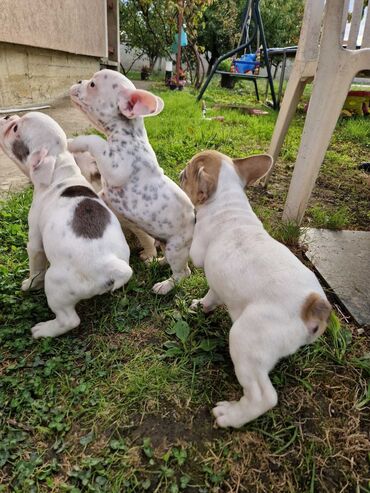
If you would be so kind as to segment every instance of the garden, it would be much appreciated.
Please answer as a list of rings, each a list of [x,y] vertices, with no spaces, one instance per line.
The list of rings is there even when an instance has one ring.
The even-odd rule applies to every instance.
[[[238,430],[216,428],[210,411],[216,401],[241,397],[228,352],[229,317],[222,307],[208,315],[188,309],[192,299],[204,296],[208,285],[202,272],[192,267],[192,274],[163,298],[150,292],[154,283],[169,274],[169,268],[155,261],[144,265],[134,247],[130,253],[134,274],[125,289],[79,303],[78,310],[82,324],[61,338],[33,340],[29,329],[37,322],[51,317],[43,291],[24,293],[19,288],[28,271],[27,254],[27,216],[32,196],[31,188],[4,198],[0,208],[0,304],[0,491],[22,493],[45,492],[170,492],[231,493],[244,492],[370,492],[369,456],[370,356],[368,339],[341,307],[328,288],[326,293],[335,310],[326,333],[314,344],[281,361],[270,375],[280,400],[274,409]],[[214,81],[204,96],[208,118],[202,118],[202,108],[192,88],[172,92],[155,82],[151,89],[165,101],[165,109],[159,116],[145,120],[149,138],[164,171],[175,181],[189,159],[202,149],[216,149],[235,158],[267,151],[277,114],[256,102],[250,84],[238,81],[233,91],[220,88]],[[369,177],[358,165],[368,159],[370,147],[370,119],[344,117],[339,120],[306,213],[303,226],[337,229],[369,229]],[[306,94],[287,136],[268,190],[257,184],[246,191],[252,205],[268,231],[310,267],[299,240],[300,230],[297,225],[280,221],[303,126]],[[256,116],[216,105],[244,104],[265,110],[266,115]]]

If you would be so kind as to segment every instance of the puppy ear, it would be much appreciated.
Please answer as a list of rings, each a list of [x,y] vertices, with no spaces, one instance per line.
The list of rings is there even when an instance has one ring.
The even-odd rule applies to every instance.
[[[205,171],[203,166],[198,169],[196,180],[197,180],[197,204],[202,204],[208,200],[213,194],[216,190],[217,184],[215,177],[209,174]]]
[[[245,158],[233,159],[234,165],[238,173],[245,182],[245,186],[251,185],[264,176],[268,171],[273,164],[273,160],[271,156],[267,154],[259,154],[261,155],[256,155]]]
[[[124,116],[130,119],[142,116],[142,117],[149,116],[154,116],[160,113],[164,107],[164,103],[162,99],[147,91],[127,88],[122,88],[118,95],[118,105],[121,112]]]
[[[36,150],[31,153],[27,161],[27,165],[29,169],[31,181],[36,185],[50,186],[54,172],[55,167],[56,157],[48,155],[48,151],[44,146],[40,149]]]

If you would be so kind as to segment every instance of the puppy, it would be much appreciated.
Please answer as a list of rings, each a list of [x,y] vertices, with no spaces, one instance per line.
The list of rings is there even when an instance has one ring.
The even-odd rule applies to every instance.
[[[191,274],[187,263],[194,226],[194,209],[189,199],[183,191],[165,175],[159,166],[154,152],[149,142],[142,117],[158,115],[162,110],[164,105],[161,99],[147,91],[139,90],[125,77],[116,71],[102,70],[94,75],[91,80],[81,82],[73,86],[70,91],[72,102],[85,114],[96,127],[108,136],[107,141],[95,135],[77,137],[69,145],[69,149],[73,152],[89,151],[95,158],[102,178],[104,196],[116,211],[135,223],[139,227],[158,240],[165,244],[165,256],[172,270],[171,278],[154,285],[153,289],[156,294],[166,294],[173,288],[176,282]]]
[[[122,287],[131,277],[132,271],[128,264],[129,260],[129,249],[117,218],[97,195],[82,175],[72,156],[67,150],[67,140],[65,134],[58,124],[48,116],[41,113],[31,112],[21,117],[13,116],[0,119],[0,144],[5,152],[31,180],[34,185],[34,193],[29,215],[29,239],[27,247],[30,273],[29,278],[23,281],[22,290],[41,288],[45,280],[45,291],[50,309],[55,313],[56,319],[39,323],[32,328],[33,337],[56,337],[78,326],[80,321],[74,306],[81,300]]]
[[[190,256],[195,266],[203,267],[210,289],[203,299],[193,301],[192,307],[201,305],[205,313],[213,310],[217,305],[225,304],[233,323],[229,336],[230,352],[237,378],[243,389],[243,396],[239,401],[219,402],[213,410],[217,423],[221,427],[239,427],[263,414],[277,404],[277,395],[268,375],[279,359],[295,352],[300,346],[312,342],[324,332],[331,311],[331,307],[315,275],[307,268],[283,245],[270,236],[252,210],[243,189],[266,174],[272,163],[272,159],[268,154],[233,160],[217,151],[206,151],[195,155],[180,175],[181,185],[196,207],[197,219]]]
[[[94,189],[113,211],[113,209],[105,198],[102,189],[101,176],[95,160],[91,154],[87,152],[80,152],[73,155],[76,162],[80,169],[83,176],[87,179]],[[145,261],[152,261],[157,255],[157,251],[155,245],[155,240],[150,236],[140,229],[133,223],[125,218],[122,214],[116,213],[116,215],[122,227],[126,237],[130,232],[134,234],[138,240],[142,248],[140,255],[140,258]]]

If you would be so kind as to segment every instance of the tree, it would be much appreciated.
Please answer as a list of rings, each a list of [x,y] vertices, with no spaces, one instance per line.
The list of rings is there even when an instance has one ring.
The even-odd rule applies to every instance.
[[[261,0],[260,4],[261,8],[261,12],[267,43],[269,47],[280,47],[297,45],[298,44],[304,9],[304,0]]]
[[[204,47],[206,58],[209,64],[209,72],[217,58],[226,52],[234,48],[239,40],[240,34],[241,15],[245,2],[240,0],[216,0],[204,11],[204,28],[199,32],[198,41],[199,45]]]
[[[138,58],[144,54],[149,58],[150,64],[151,71],[158,57],[169,55],[169,49],[173,41],[176,30],[176,19],[177,11],[176,6],[172,0],[123,0],[120,6],[120,21],[121,41],[131,48],[138,50]]]
[[[182,0],[178,2],[179,9],[183,9],[184,20],[186,25],[186,29],[190,51],[195,68],[195,72],[193,80],[194,85],[197,89],[201,86],[205,73],[203,63],[200,54],[204,50],[200,47],[199,49],[198,40],[199,33],[205,28],[204,13],[208,6],[212,4],[214,0]]]

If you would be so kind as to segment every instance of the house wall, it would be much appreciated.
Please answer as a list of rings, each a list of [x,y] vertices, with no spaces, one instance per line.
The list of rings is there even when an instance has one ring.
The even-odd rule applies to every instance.
[[[88,78],[100,68],[99,58],[84,56],[44,49],[23,46],[6,43],[0,43],[0,107],[4,108],[15,106],[47,102],[53,99],[67,94],[70,86],[78,80]]]
[[[107,5],[106,0],[1,0],[0,17],[0,41],[5,42],[66,52],[97,57],[107,57]]]
[[[0,107],[4,108],[16,105],[43,103],[66,94],[71,84],[80,79],[88,78],[100,68],[100,59],[108,57],[108,40],[107,13],[117,10],[117,0],[0,0]],[[114,48],[114,40],[112,36],[110,53]],[[117,22],[113,15],[110,23]]]

